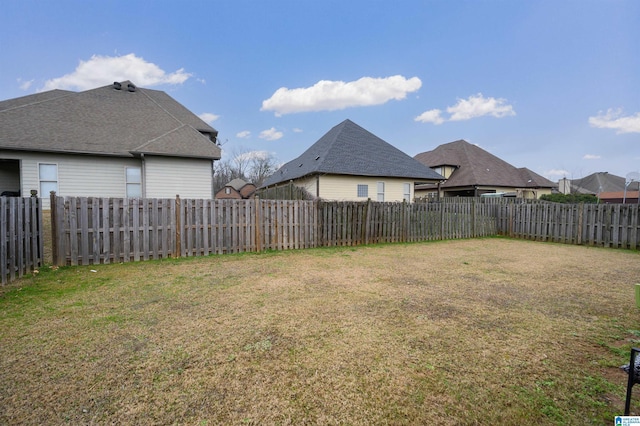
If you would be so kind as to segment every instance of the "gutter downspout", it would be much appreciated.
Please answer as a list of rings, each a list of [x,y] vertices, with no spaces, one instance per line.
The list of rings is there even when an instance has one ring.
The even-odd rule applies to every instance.
[[[142,194],[142,198],[146,198],[146,173],[145,160],[144,153],[141,153],[141,175],[142,179],[141,186],[142,186],[141,190]]]
[[[320,186],[320,176],[318,173],[316,176],[316,197],[319,198]]]

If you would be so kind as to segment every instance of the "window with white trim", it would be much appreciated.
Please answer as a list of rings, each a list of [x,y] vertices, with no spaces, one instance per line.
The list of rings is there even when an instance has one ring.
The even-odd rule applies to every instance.
[[[385,182],[377,182],[377,201],[382,202],[384,202]]]
[[[125,167],[126,179],[126,194],[127,198],[138,198],[142,197],[142,191],[141,168],[139,167]]]
[[[45,197],[49,195],[51,191],[58,192],[58,168],[57,164],[38,163],[38,167],[39,177],[40,197]]]
[[[403,186],[403,199],[408,203],[412,202],[411,201],[411,187],[409,183],[404,183]]]
[[[357,187],[357,197],[362,198],[368,198],[368,185],[358,184]]]

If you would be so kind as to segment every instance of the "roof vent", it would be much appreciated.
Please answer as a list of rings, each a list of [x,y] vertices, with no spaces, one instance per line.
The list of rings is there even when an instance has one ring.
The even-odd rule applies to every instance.
[[[113,85],[114,89],[117,90],[121,90],[122,84],[118,82],[114,82]]]
[[[321,156],[316,156],[315,160],[317,161],[320,157]]]
[[[136,86],[134,84],[130,83],[128,85],[128,91],[131,92],[135,92],[136,90]]]

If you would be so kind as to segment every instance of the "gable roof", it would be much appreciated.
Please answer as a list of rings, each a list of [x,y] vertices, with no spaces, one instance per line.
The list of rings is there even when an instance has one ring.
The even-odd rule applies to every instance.
[[[517,168],[483,149],[464,140],[459,140],[438,146],[433,150],[418,154],[413,158],[432,168],[447,166],[452,166],[457,168],[447,181],[443,183],[440,187],[462,187],[478,185],[491,186],[529,188],[554,187],[556,184],[526,168]]]
[[[231,181],[224,186],[226,187],[230,187],[234,189],[239,192],[245,186],[249,184],[241,178],[236,178]]]
[[[54,90],[0,102],[0,148],[15,150],[57,152],[131,157],[143,154],[214,159],[220,159],[220,148],[215,144],[216,130],[162,91],[139,88],[125,80],[118,91],[115,84],[81,92]]]
[[[347,119],[331,129],[300,156],[284,165],[272,175],[265,180],[264,187],[314,174],[330,174],[381,177],[398,177],[426,181],[436,181],[443,180],[442,176],[353,122]]]

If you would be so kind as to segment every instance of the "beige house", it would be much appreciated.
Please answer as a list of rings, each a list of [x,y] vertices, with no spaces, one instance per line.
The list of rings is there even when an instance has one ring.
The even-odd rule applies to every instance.
[[[44,207],[48,208],[50,190],[62,196],[174,198],[177,194],[184,198],[213,198],[213,161],[220,159],[221,148],[216,144],[217,131],[162,91],[139,88],[128,81],[81,92],[54,90],[0,102],[0,192],[28,196],[35,190],[42,199]]]
[[[442,180],[442,176],[348,119],[330,130],[300,156],[286,164],[265,180],[262,189],[292,183],[303,188],[314,197],[333,201],[365,201],[369,200],[385,202],[400,201],[412,202],[415,197],[415,184],[434,184]]]
[[[441,145],[434,150],[417,154],[414,158],[442,175],[446,179],[443,183],[418,185],[416,189],[416,197],[421,198],[498,196],[513,197],[528,199],[536,199],[545,194],[551,194],[552,189],[558,185],[526,168],[517,168],[477,146],[462,140],[453,142]]]

